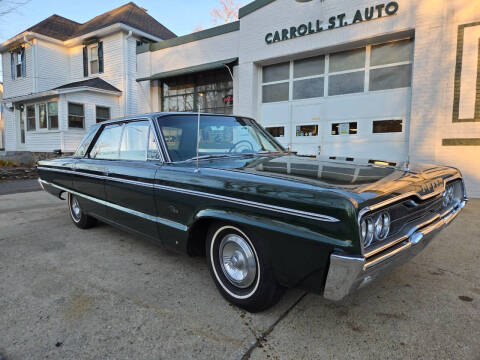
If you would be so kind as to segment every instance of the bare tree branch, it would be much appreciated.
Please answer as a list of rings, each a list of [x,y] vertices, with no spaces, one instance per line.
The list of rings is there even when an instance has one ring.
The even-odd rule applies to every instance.
[[[30,0],[0,0],[0,17],[4,16],[11,13],[30,2]]]
[[[214,9],[210,13],[212,20],[213,24],[217,24],[218,22],[227,23],[238,20],[238,13],[241,6],[240,2],[236,0],[219,0],[219,7]]]

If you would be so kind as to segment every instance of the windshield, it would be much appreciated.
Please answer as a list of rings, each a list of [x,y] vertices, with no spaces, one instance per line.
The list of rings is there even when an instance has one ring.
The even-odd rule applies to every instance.
[[[237,154],[248,154],[264,152],[278,152],[284,150],[268,133],[255,122],[249,119],[236,117],[212,115],[201,115],[200,122],[200,132],[199,157],[239,155]],[[169,154],[172,161],[183,161],[196,158],[198,115],[175,115],[160,117],[158,122],[166,143]]]

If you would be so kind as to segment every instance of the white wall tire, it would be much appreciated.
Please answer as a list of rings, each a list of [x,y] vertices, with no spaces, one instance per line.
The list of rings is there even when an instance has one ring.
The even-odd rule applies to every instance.
[[[221,294],[230,302],[250,312],[258,312],[266,309],[274,304],[280,298],[281,290],[274,277],[273,272],[267,261],[262,244],[249,234],[234,224],[216,223],[210,227],[206,243],[207,259],[211,275]],[[230,246],[226,251],[225,246]]]
[[[81,205],[81,201],[74,195],[69,192],[67,198],[69,210],[70,217],[76,226],[82,229],[87,229],[92,227],[96,225],[97,221],[96,219],[86,214],[82,210]]]

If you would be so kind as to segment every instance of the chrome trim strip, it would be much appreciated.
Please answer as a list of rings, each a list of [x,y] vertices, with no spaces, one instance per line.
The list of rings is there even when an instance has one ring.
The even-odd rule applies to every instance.
[[[406,249],[412,246],[411,242],[407,242],[407,243],[396,249],[377,258],[369,261],[364,264],[364,270],[368,269],[368,268],[377,264],[389,258]]]
[[[150,215],[118,205],[102,200],[92,197],[58,185],[39,179],[40,183],[43,184],[54,187],[61,190],[75,195],[100,204],[106,206],[113,208],[144,219],[174,228],[183,231],[188,231],[188,226],[166,219]]]
[[[220,195],[201,192],[199,191],[184,189],[155,184],[154,187],[161,190],[171,191],[180,193],[214,199],[257,208],[303,217],[315,220],[323,221],[328,222],[339,222],[340,220],[330,216],[297,210],[273,205],[269,205],[252,201]]]
[[[379,247],[374,249],[371,251],[364,254],[365,257],[367,258],[372,256],[387,249],[388,248],[393,246],[399,243],[400,242],[408,239],[408,237],[409,236],[405,235],[392,241]]]
[[[192,190],[183,189],[179,188],[155,184],[146,183],[137,181],[111,177],[109,176],[103,176],[85,173],[77,171],[73,171],[44,167],[38,167],[38,169],[43,170],[72,174],[120,182],[141,186],[152,187],[161,190],[171,191],[190,195],[203,197],[217,200],[224,201],[267,210],[291,215],[327,222],[339,222],[340,220],[330,216],[298,210],[260,203],[252,201],[220,195],[213,194]]]

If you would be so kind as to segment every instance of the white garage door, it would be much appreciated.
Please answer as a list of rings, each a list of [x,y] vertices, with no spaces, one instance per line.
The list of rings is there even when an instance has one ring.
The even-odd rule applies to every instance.
[[[367,46],[362,48],[267,66],[262,69],[262,88],[261,123],[285,146],[304,155],[314,155],[361,158],[380,160],[406,160],[408,148],[407,138],[410,113],[413,40],[407,39],[399,41]]]

